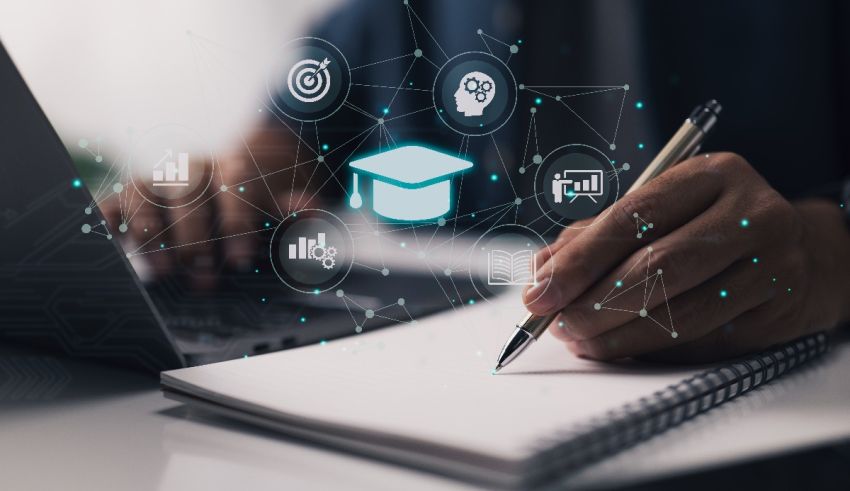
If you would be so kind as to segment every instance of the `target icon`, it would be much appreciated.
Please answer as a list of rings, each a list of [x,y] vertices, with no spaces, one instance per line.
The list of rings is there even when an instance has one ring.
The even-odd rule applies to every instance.
[[[305,103],[312,103],[320,100],[328,94],[331,84],[331,78],[327,67],[330,63],[329,58],[325,58],[320,62],[313,59],[303,59],[296,63],[290,70],[287,79],[287,85],[292,96],[298,100]]]

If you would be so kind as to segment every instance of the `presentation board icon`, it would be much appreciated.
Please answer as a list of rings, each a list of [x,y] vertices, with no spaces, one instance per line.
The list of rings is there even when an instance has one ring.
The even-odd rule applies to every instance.
[[[495,249],[488,252],[488,273],[487,280],[489,285],[515,286],[518,285],[530,285],[534,284],[534,274],[536,268],[534,251],[529,249],[520,250],[512,253],[508,251],[500,249]]]
[[[188,187],[190,178],[189,175],[189,154],[186,152],[178,152],[176,163],[173,158],[173,151],[169,148],[160,160],[153,166],[152,173],[152,186],[158,187],[165,186],[173,186]]]
[[[452,200],[452,177],[473,167],[472,162],[425,147],[414,145],[400,147],[353,161],[349,164],[353,171],[353,186],[349,201],[351,208],[359,208],[364,204],[360,189],[360,175],[366,175],[372,179],[372,208],[377,214],[390,219],[406,221],[416,221],[434,219],[442,216],[450,211]]]
[[[581,169],[583,170],[565,170],[559,173],[556,173],[552,181],[552,191],[553,199],[556,204],[562,204],[565,198],[569,199],[568,203],[572,203],[581,196],[586,197],[595,203],[597,203],[596,197],[603,196],[603,180],[604,176],[602,170]]]

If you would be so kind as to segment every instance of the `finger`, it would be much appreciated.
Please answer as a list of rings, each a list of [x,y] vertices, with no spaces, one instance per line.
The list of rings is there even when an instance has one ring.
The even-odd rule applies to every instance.
[[[782,315],[779,310],[763,305],[744,313],[731,321],[709,332],[698,339],[668,348],[646,354],[640,357],[643,360],[670,363],[707,363],[739,356],[748,353],[765,349],[773,344],[790,340],[794,337],[781,334],[777,337],[765,335],[766,326],[773,326],[782,327]]]
[[[705,158],[685,162],[669,170],[641,188],[628,194],[603,213],[595,225],[589,227],[557,252],[550,260],[554,274],[551,288],[544,284],[547,278],[540,278],[540,290],[547,290],[529,310],[538,315],[545,315],[561,309],[623,260],[642,244],[635,237],[634,213],[650,217],[655,226],[653,232],[660,236],[674,230],[708,208],[718,197],[722,189],[722,178],[717,172],[705,172]],[[528,296],[536,296],[533,289],[528,292]]]
[[[699,338],[720,326],[768,301],[776,295],[776,289],[765,273],[750,261],[739,261],[725,271],[693,289],[669,300],[669,309],[667,302],[649,311],[642,311],[639,317],[593,338],[573,340],[579,354],[592,359],[609,360],[645,354],[685,343]],[[599,314],[604,315],[605,311],[600,309]],[[568,323],[565,331],[571,331]]]
[[[651,310],[664,301],[664,296],[660,295],[659,279],[663,279],[666,294],[671,298],[689,290],[725,270],[736,261],[750,253],[760,244],[753,234],[742,232],[738,223],[723,206],[715,206],[692,221],[655,241],[652,245],[637,251],[627,260],[565,307],[561,313],[572,333],[580,339],[591,338],[637,317],[637,310],[623,307],[640,305],[642,309]],[[593,315],[594,310],[605,309],[608,314],[604,316]]]

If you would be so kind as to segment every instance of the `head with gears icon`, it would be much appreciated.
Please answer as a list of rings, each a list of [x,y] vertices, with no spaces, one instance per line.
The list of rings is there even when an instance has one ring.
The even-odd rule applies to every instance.
[[[461,79],[457,90],[454,95],[457,106],[457,111],[463,113],[465,117],[482,116],[484,109],[493,101],[496,91],[496,87],[493,78],[486,74],[478,71],[474,71],[466,74]]]

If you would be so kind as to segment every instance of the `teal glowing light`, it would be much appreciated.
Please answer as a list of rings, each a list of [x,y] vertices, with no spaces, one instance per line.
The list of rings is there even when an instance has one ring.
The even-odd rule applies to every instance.
[[[536,105],[541,105],[542,103],[542,98],[538,97],[539,98],[536,98],[534,102],[535,102]]]
[[[322,144],[321,148],[324,152],[325,151],[329,150],[329,145],[327,144]]]
[[[618,287],[618,288],[623,286],[623,282],[622,280],[618,280],[615,282],[615,286]]]
[[[645,147],[644,143],[638,143],[637,146],[637,148],[642,150],[642,149],[646,148]]]
[[[303,317],[300,317],[299,321],[302,323],[306,323],[307,319],[305,316],[301,316]]]
[[[754,257],[753,256],[752,261],[754,264],[758,264],[759,263],[759,259],[758,257]]]
[[[790,288],[791,287],[787,288],[787,293],[790,294],[792,293],[792,289]]]
[[[266,303],[267,302],[267,298],[266,297],[262,297],[261,300],[262,303]]]
[[[259,273],[260,272],[259,268],[255,268],[255,273]]]
[[[721,291],[720,289],[719,296],[722,298],[727,298],[728,296],[728,291],[724,289],[722,289]]]
[[[494,173],[490,175],[490,180],[494,182],[498,180],[498,175]]]
[[[165,248],[165,244],[164,243],[160,243],[160,249],[164,249]]]
[[[382,109],[382,113],[385,115],[387,115],[389,113],[390,109],[387,107],[386,107]]]
[[[740,225],[742,228],[746,228],[748,227],[750,223],[748,219],[746,218],[742,218],[740,221]]]
[[[644,104],[643,101],[637,101],[635,104],[636,109],[642,109],[644,108]]]
[[[82,182],[81,179],[77,178],[72,181],[72,187],[76,188],[80,188],[82,186]]]
[[[476,214],[474,213],[472,213],[471,216],[471,218],[474,218],[472,219],[476,218]]]
[[[270,222],[265,222],[264,226],[267,228],[269,228],[271,226]]]
[[[245,189],[244,186],[239,186],[238,190],[240,193],[244,193]]]
[[[475,300],[473,299],[469,299],[468,302],[469,305],[473,305],[475,304]]]
[[[324,340],[320,340],[319,344],[322,346],[323,346],[327,345],[327,341],[323,339]]]

